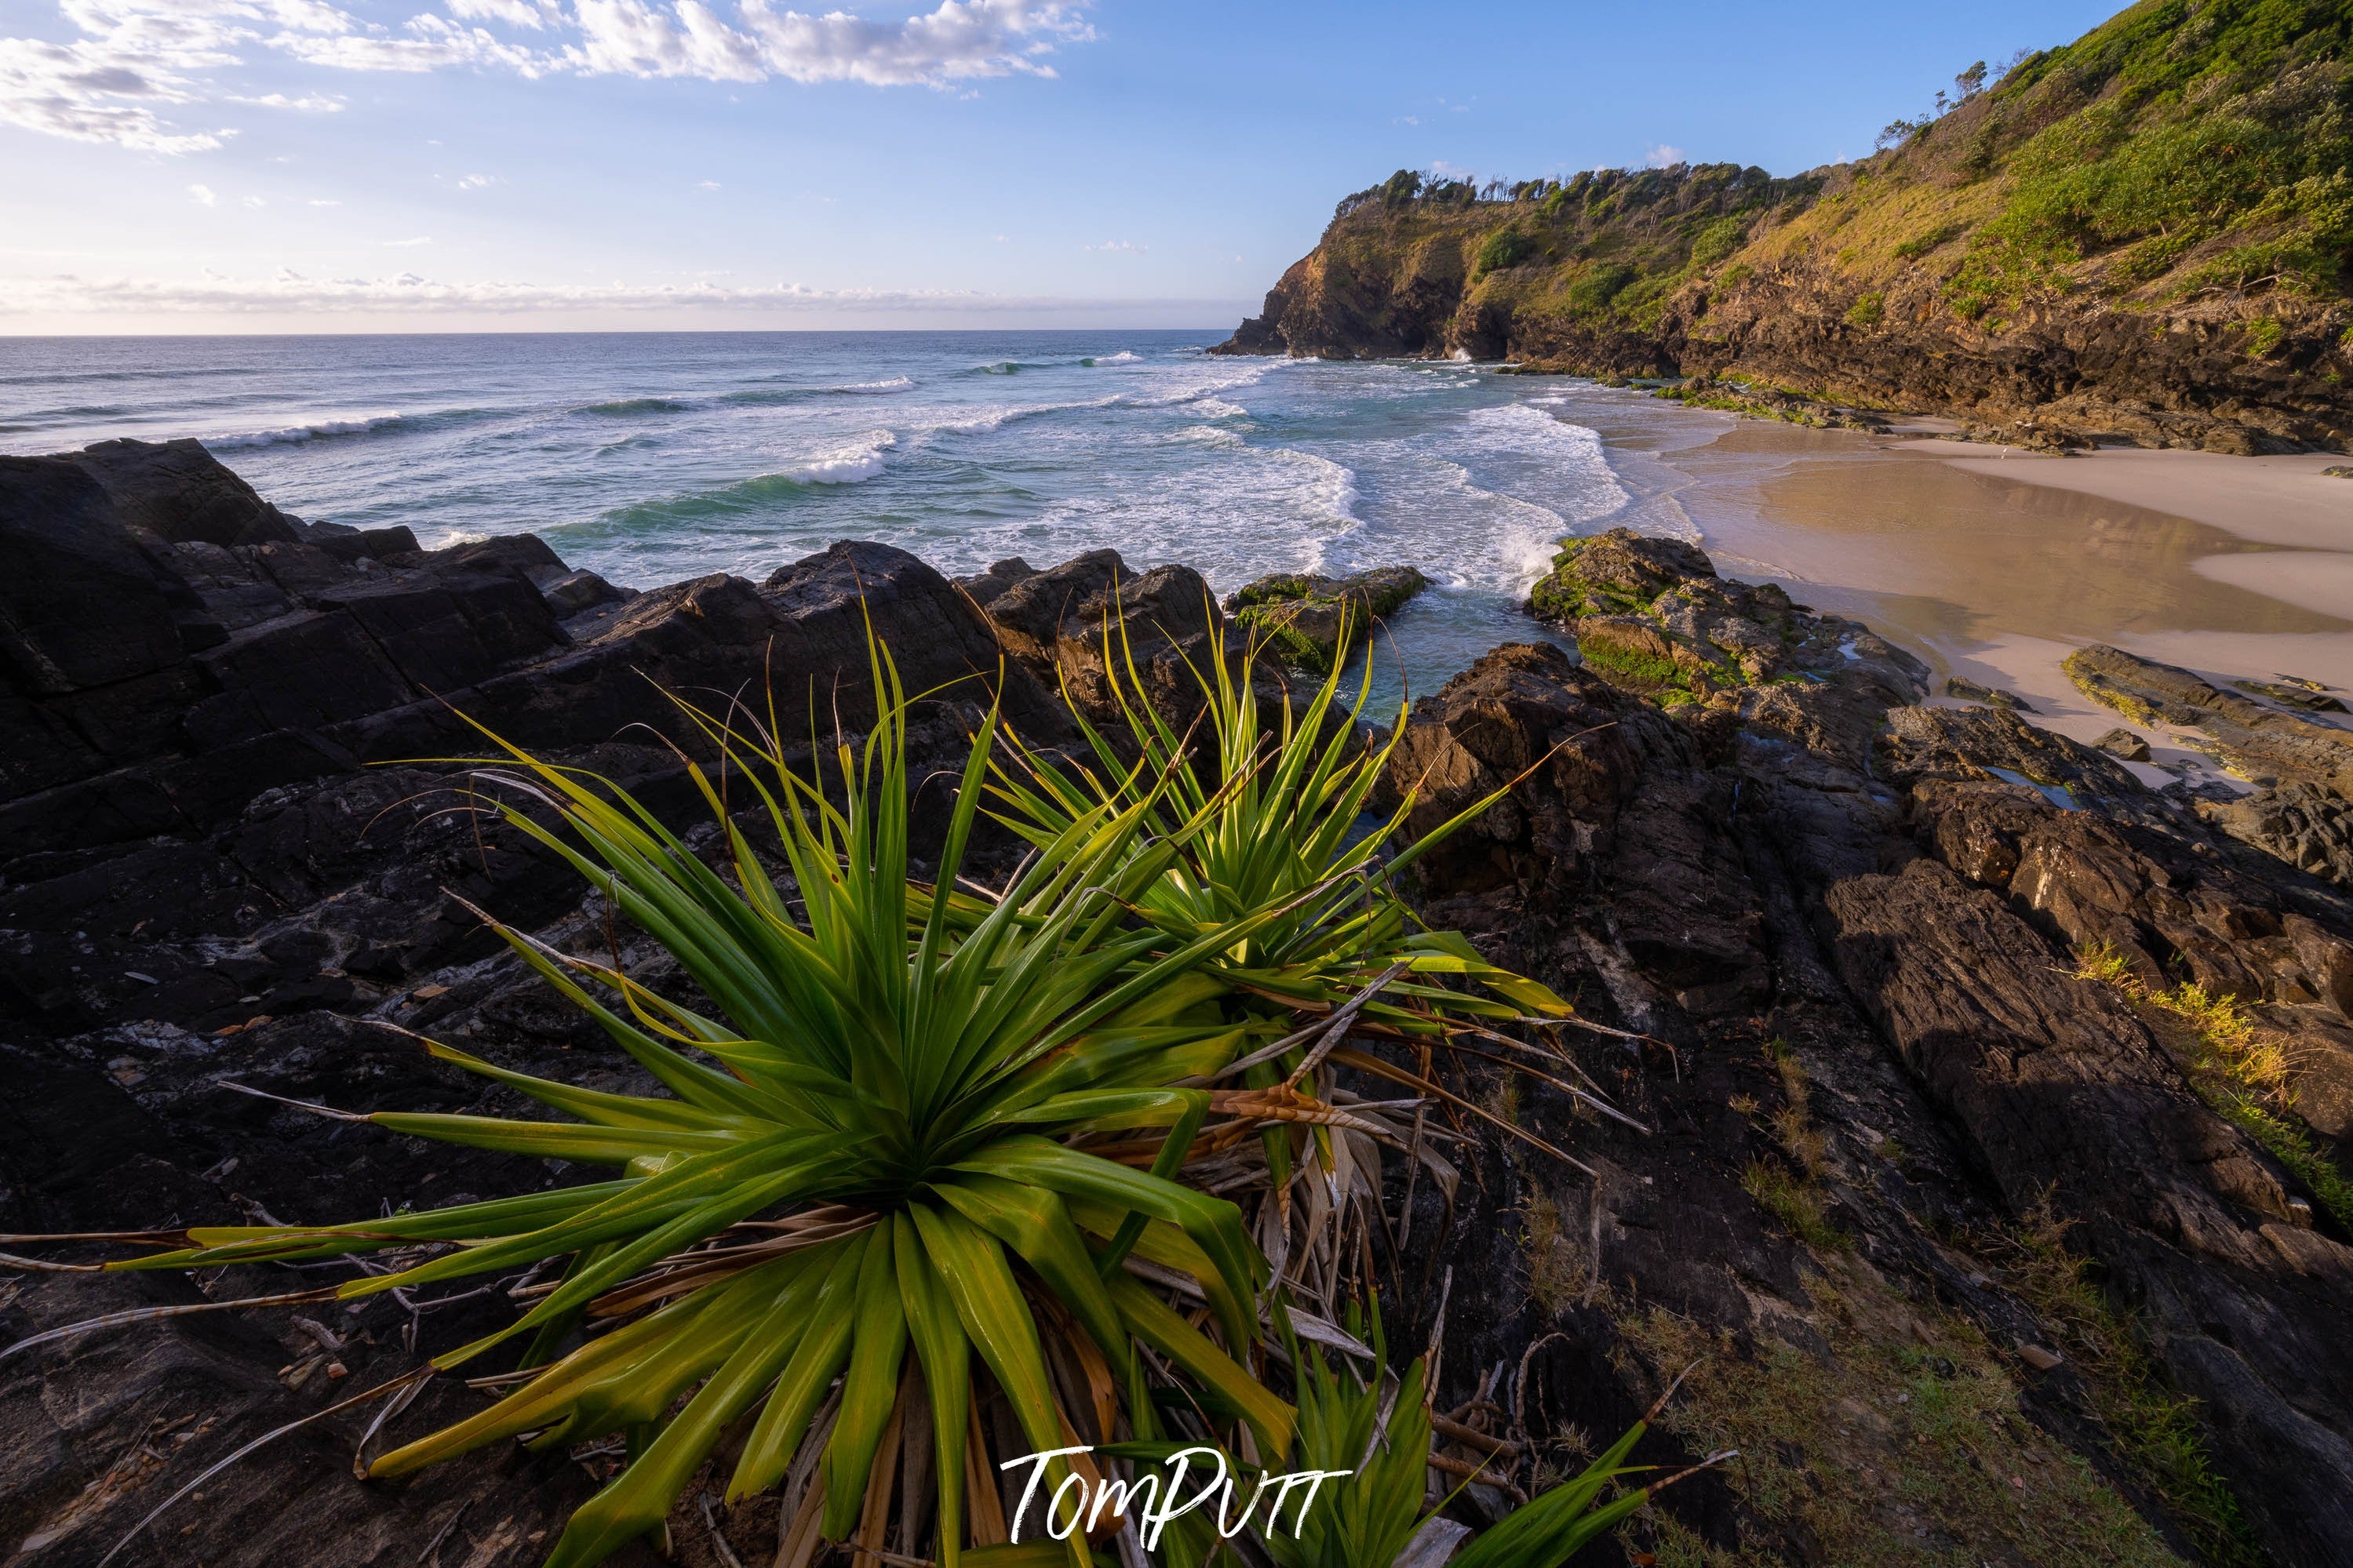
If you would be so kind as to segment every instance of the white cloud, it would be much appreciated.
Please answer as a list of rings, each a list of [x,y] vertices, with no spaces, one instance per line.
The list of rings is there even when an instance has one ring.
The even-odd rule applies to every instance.
[[[1688,162],[1683,149],[1662,143],[1653,145],[1644,156],[1643,166],[1651,169],[1665,169]]]
[[[308,205],[314,207],[339,207],[343,204],[338,199],[313,198],[309,201]]]
[[[476,174],[470,174],[461,177],[457,183],[458,189],[462,190],[482,189],[499,182],[498,177]]]
[[[448,9],[451,16],[461,19],[500,21],[537,30],[563,20],[560,6],[552,0],[533,4],[529,0],[448,0]]]
[[[418,237],[407,238],[390,240],[382,243],[388,247],[408,247],[430,246],[433,242],[430,237]]]
[[[897,312],[986,314],[1095,306],[1103,301],[994,295],[965,290],[829,290],[788,284],[734,288],[707,281],[658,285],[542,285],[510,281],[443,282],[409,271],[376,278],[312,279],[282,267],[266,281],[227,278],[206,268],[199,280],[180,282],[79,277],[0,278],[0,317],[25,314],[169,315],[396,314],[577,314],[595,311],[663,312],[701,310],[735,313]],[[1119,301],[1123,309],[1196,303],[1189,300]]]
[[[195,184],[187,187],[191,195],[199,204],[207,206],[216,205],[218,196],[207,186],[201,184]]]
[[[528,79],[538,79],[553,67],[549,58],[526,47],[503,41],[483,28],[460,26],[428,12],[413,17],[406,25],[406,37],[343,35],[326,37],[286,31],[268,38],[269,45],[307,64],[353,70],[417,74],[462,67],[504,68]]]
[[[1087,0],[944,0],[934,11],[897,21],[874,20],[838,10],[817,16],[775,8],[774,0],[738,0],[736,24],[731,26],[706,0],[575,0],[573,19],[581,39],[563,51],[565,65],[583,72],[754,81],[775,76],[799,82],[849,80],[881,86],[944,86],[953,81],[1019,73],[1050,77],[1055,71],[1042,58],[1060,44],[1090,41],[1094,36],[1082,15]]]
[[[1090,244],[1084,247],[1091,252],[1113,252],[1140,254],[1148,251],[1148,246],[1142,246],[1124,240],[1111,240],[1099,245]]]
[[[236,132],[227,128],[186,128],[166,117],[164,109],[202,102],[213,96],[202,73],[238,62],[235,48],[259,36],[248,24],[274,26],[290,34],[337,34],[356,26],[350,16],[317,0],[59,0],[59,14],[80,36],[65,44],[32,38],[0,38],[0,121],[37,132],[170,155],[214,150]]]
[[[280,92],[254,97],[228,95],[225,101],[304,112],[326,113],[340,112],[346,107],[346,100],[343,98],[323,94],[313,94],[292,99]]]
[[[1092,0],[943,0],[934,10],[891,21],[835,10],[814,16],[779,7],[775,0],[732,0],[733,21],[721,14],[725,0],[575,0],[568,10],[556,0],[444,0],[448,16],[419,9],[396,28],[363,21],[323,0],[58,0],[60,17],[81,36],[66,42],[0,37],[0,122],[37,132],[174,155],[217,149],[235,129],[179,124],[164,110],[215,101],[311,112],[340,110],[343,100],[328,93],[237,95],[216,86],[208,73],[247,63],[243,51],[258,44],[312,68],[412,74],[458,68],[501,70],[530,79],[558,72],[751,82],[766,79],[942,88],[978,78],[1056,75],[1047,56],[1095,37],[1083,14]],[[531,43],[492,32],[483,22],[525,32]]]
[[[0,121],[46,134],[164,153],[182,153],[217,148],[227,132],[178,132],[153,106],[189,102],[195,95],[188,80],[165,56],[119,48],[84,38],[64,46],[33,39],[0,38]]]
[[[259,196],[248,195],[241,199],[241,205],[247,208],[259,210],[266,206],[266,199]]]
[[[709,191],[715,191],[722,188],[721,184],[714,180],[705,179],[698,182],[698,188]]]

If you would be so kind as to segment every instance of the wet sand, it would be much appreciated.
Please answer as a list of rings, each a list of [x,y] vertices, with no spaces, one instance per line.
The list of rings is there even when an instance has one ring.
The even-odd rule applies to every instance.
[[[1654,525],[1679,510],[1727,574],[1781,583],[1799,600],[1862,620],[1930,661],[1939,692],[1947,675],[2018,692],[2050,727],[2088,740],[2125,722],[2077,693],[2060,668],[2070,650],[2094,640],[2189,668],[2219,682],[2288,673],[2353,689],[2353,482],[2319,473],[2343,458],[2244,458],[2201,453],[2110,451],[2061,459],[1946,440],[1872,437],[1745,420],[1680,441],[1621,440],[1622,466],[1642,496],[1633,526]],[[2162,762],[2199,763],[2161,731],[2147,731]]]

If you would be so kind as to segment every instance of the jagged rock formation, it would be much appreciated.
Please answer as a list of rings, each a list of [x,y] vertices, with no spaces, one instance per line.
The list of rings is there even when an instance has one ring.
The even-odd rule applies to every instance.
[[[2259,786],[2250,797],[2204,805],[2207,816],[2230,834],[2306,871],[2353,888],[2353,732],[2213,686],[2191,672],[2097,644],[2070,654],[2063,668],[2084,695],[2146,726],[2168,725],[2187,731],[2189,743],[2218,755],[2232,771]],[[2297,687],[2277,686],[2275,690],[2306,700],[2314,695]],[[2242,682],[2244,689],[2263,690],[2271,683]],[[2299,700],[2293,707],[2309,710],[2314,704]]]
[[[1017,559],[997,563],[987,574],[957,581],[976,604],[984,605],[995,636],[1024,668],[1054,673],[1082,710],[1106,720],[1117,712],[1105,666],[1132,662],[1147,695],[1167,710],[1189,721],[1200,704],[1188,668],[1198,669],[1223,636],[1224,619],[1206,580],[1187,566],[1164,565],[1137,574],[1113,551],[1101,549],[1041,573]]]
[[[1949,114],[1890,129],[1889,151],[1785,180],[1729,164],[1590,174],[1488,192],[1407,174],[1345,200],[1315,250],[1288,270],[1224,350],[1347,358],[1458,353],[1588,374],[1722,377],[1708,395],[1788,416],[1793,411],[1810,424],[1841,419],[1832,405],[1946,413],[2001,439],[2061,449],[2102,437],[2245,453],[2353,444],[2353,310],[2347,302],[2353,226],[2346,216],[2348,24],[2342,6],[2317,0],[2143,0],[2074,44],[2028,58],[1990,88],[1968,79]]]
[[[1440,1409],[1487,1397],[1563,1446],[1630,1420],[1688,1361],[1700,1366],[1646,1460],[1742,1446],[1746,1467],[1672,1493],[1625,1547],[1856,1563],[1927,1548],[2021,1566],[2082,1552],[2136,1564],[2224,1554],[2234,1529],[2293,1568],[2343,1562],[2353,1530],[2348,1220],[2324,1181],[2353,1124],[2353,899],[2223,835],[2098,752],[2033,731],[2010,712],[1918,708],[1919,672],[1852,627],[1720,576],[1697,551],[1625,538],[1590,545],[1556,585],[1597,619],[1638,618],[1709,665],[1673,710],[1550,647],[1498,648],[1430,701],[1400,738],[1393,782],[1420,782],[1425,824],[1508,784],[1509,795],[1419,869],[1430,914],[1562,987],[1594,1026],[1546,1076],[1599,1084],[1647,1132],[1603,1118],[1555,1085],[1452,1064],[1464,1096],[1572,1154],[1583,1169],[1433,1108],[1427,1127],[1467,1169],[1451,1194],[1397,1169],[1392,1344],[1441,1343]],[[51,760],[13,784],[0,868],[0,1229],[56,1231],[446,1203],[573,1176],[336,1121],[223,1086],[358,1110],[505,1107],[376,1022],[431,1034],[511,1068],[635,1088],[637,1069],[480,930],[459,899],[663,988],[676,973],[553,857],[473,815],[449,766],[375,761],[480,749],[440,699],[696,820],[676,751],[697,741],[651,681],[776,704],[786,735],[860,723],[869,613],[915,690],[949,680],[915,743],[945,765],[991,689],[1037,744],[1068,742],[1048,686],[1099,684],[1105,621],[1173,704],[1182,653],[1212,655],[1231,632],[1197,574],[1092,555],[1042,573],[1013,561],[955,585],[901,551],[846,543],[754,583],[721,575],[633,596],[580,583],[531,541],[424,553],[400,534],[339,536],[283,519],[194,448],[125,448],[0,473],[7,736]],[[505,1318],[510,1302],[470,1296],[132,1325],[0,1362],[0,1533],[32,1568],[88,1568],[158,1502],[241,1445]],[[481,1453],[393,1489],[349,1479],[364,1417],[340,1415],[256,1452],[153,1526],[151,1560],[227,1565],[404,1561],[525,1562],[612,1458]],[[2277,1089],[2246,1086],[2116,981],[2139,976],[2141,998],[2185,975],[2241,1002],[2290,1065]],[[0,1341],[118,1309],[201,1301],[185,1278],[63,1275],[0,1283]],[[774,1554],[774,1500],[673,1516],[676,1560],[702,1568]],[[2147,1414],[2169,1389],[2200,1399],[2200,1438],[2241,1518],[2153,1458]],[[477,1396],[438,1384],[402,1423],[450,1419]],[[124,647],[79,637],[75,616],[117,626]],[[2297,1156],[2248,1107],[2306,1140]],[[2077,978],[2078,945],[2109,966]]]
[[[2353,904],[2214,835],[2097,754],[1995,710],[1902,709],[1874,753],[1844,752],[1687,707],[1672,720],[1547,647],[1501,648],[1449,685],[1409,729],[1399,769],[1434,785],[1420,815],[1432,821],[1533,767],[1507,801],[1427,866],[1431,910],[1646,1041],[1578,1043],[1577,1059],[1658,1131],[1647,1139],[1542,1096],[1521,1115],[1597,1167],[1589,1179],[1506,1151],[1490,1153],[1487,1187],[1445,1254],[1461,1282],[1520,1272],[1525,1300],[1482,1288],[1455,1327],[1479,1366],[1559,1333],[1535,1360],[1545,1408],[1597,1431],[1642,1405],[1693,1353],[1714,1352],[1720,1413],[1697,1405],[1682,1426],[1694,1449],[1733,1439],[1766,1447],[1761,1473],[1679,1505],[1667,1536],[1809,1561],[1883,1561],[1915,1533],[1994,1562],[2066,1554],[2067,1527],[2042,1519],[2014,1545],[1970,1494],[1978,1449],[1930,1482],[1936,1425],[1896,1403],[2006,1369],[2005,1407],[2065,1439],[2144,1501],[2167,1488],[2132,1458],[2143,1442],[2092,1345],[2066,1342],[2048,1288],[2015,1240],[2021,1229],[2061,1227],[2141,1319],[2167,1381],[2204,1402],[2217,1463],[2274,1561],[2340,1563],[2353,1510],[2345,1333],[2349,1233],[2272,1153],[2220,1113],[2141,1005],[2073,970],[2075,946],[2103,942],[2156,985],[2183,974],[2253,1002],[2295,1045],[2295,1100],[2324,1140],[2342,1139],[2353,1061],[2343,984]],[[1924,1376],[1891,1357],[1875,1397],[1831,1373],[1873,1363],[1853,1325],[1893,1318],[1941,1371]],[[1945,1490],[1949,1510],[1913,1510],[1878,1488],[1837,1479],[1860,1470]],[[2227,1552],[2196,1520],[2152,1504],[2180,1550]],[[1778,1216],[1767,1235],[1725,1218],[1746,1192]]]
[[[2353,733],[2215,687],[2191,672],[2101,645],[2090,645],[2069,655],[2063,668],[2085,696],[2145,725],[2166,724],[2198,731],[2243,775],[2259,784],[2306,782],[2353,791]]]

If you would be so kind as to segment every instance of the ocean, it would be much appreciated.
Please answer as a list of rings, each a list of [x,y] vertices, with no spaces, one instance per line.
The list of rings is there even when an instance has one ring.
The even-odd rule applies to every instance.
[[[1631,393],[1447,362],[1336,363],[1211,357],[1214,331],[963,331],[0,339],[0,452],[45,454],[112,437],[197,437],[268,498],[300,516],[365,527],[407,524],[428,547],[516,531],[539,533],[569,563],[640,588],[723,570],[754,577],[845,537],[897,543],[953,574],[1015,555],[1040,567],[1107,545],[1138,571],[1171,560],[1197,567],[1222,595],[1265,573],[1418,565],[1435,588],[1394,618],[1377,683],[1385,702],[1402,679],[1424,693],[1495,643],[1545,635],[1516,608],[1562,536],[1621,524],[1696,538],[1651,450],[1711,438],[1723,426]],[[1631,421],[1644,438],[1606,447],[1599,428]]]

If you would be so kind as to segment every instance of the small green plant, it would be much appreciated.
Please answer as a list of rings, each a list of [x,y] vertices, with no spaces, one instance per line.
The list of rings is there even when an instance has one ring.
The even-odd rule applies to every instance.
[[[1884,313],[1884,300],[1883,294],[1875,291],[1860,296],[1845,313],[1845,321],[1851,325],[1865,329],[1876,326],[1883,320]]]
[[[2244,342],[2246,352],[2254,357],[2263,357],[2278,347],[2285,334],[2285,327],[2276,318],[2263,317],[2248,323],[2244,330]]]
[[[1794,1236],[1810,1246],[1827,1250],[1841,1250],[1852,1245],[1852,1238],[1829,1222],[1820,1193],[1812,1184],[1773,1161],[1753,1160],[1743,1173],[1742,1186],[1748,1195],[1782,1222]]]
[[[1913,259],[1939,248],[1960,236],[1964,232],[1962,225],[1940,224],[1897,245],[1893,253],[1901,259]]]
[[[2134,984],[2134,973],[2128,960],[2110,942],[2105,941],[2077,948],[2075,952],[2076,963],[2072,974],[2073,978],[2120,987]]]
[[[1515,267],[1535,255],[1538,247],[1536,240],[1516,225],[1507,225],[1488,236],[1477,253],[1473,273],[1473,278]]]
[[[1571,284],[1567,291],[1567,304],[1574,314],[1589,316],[1600,314],[1640,277],[1639,269],[1625,262],[1609,261],[1593,264]]]
[[[1783,1087],[1783,1102],[1767,1120],[1788,1164],[1764,1159],[1753,1160],[1743,1173],[1742,1184],[1747,1194],[1809,1245],[1827,1251],[1851,1247],[1852,1239],[1828,1221],[1820,1185],[1828,1170],[1826,1141],[1810,1116],[1810,1085],[1802,1065],[1787,1041],[1777,1037],[1767,1042],[1766,1052]]]
[[[1253,1529],[1252,1539],[1278,1568],[1385,1568],[1398,1559],[1420,1530],[1456,1499],[1427,1510],[1423,1500],[1432,1433],[1422,1362],[1416,1360],[1392,1387],[1377,1373],[1387,1355],[1377,1313],[1367,1328],[1365,1313],[1352,1303],[1346,1327],[1371,1342],[1377,1373],[1366,1378],[1348,1366],[1334,1369],[1318,1348],[1285,1337],[1285,1348],[1300,1370],[1298,1436],[1286,1462],[1293,1473],[1314,1471],[1331,1477],[1315,1509],[1293,1507],[1281,1528]],[[1621,1523],[1660,1491],[1705,1467],[1736,1457],[1727,1451],[1646,1486],[1625,1486],[1625,1478],[1651,1472],[1651,1467],[1628,1465],[1625,1459],[1661,1411],[1656,1406],[1608,1449],[1448,1558],[1453,1568],[1557,1568],[1593,1540]],[[1233,1560],[1205,1512],[1179,1518],[1160,1542],[1170,1568],[1201,1568]],[[1116,1457],[1163,1462],[1182,1445],[1156,1436],[1111,1447]],[[1247,1468],[1227,1460],[1232,1473],[1247,1476]]]
[[[1738,216],[1728,216],[1711,222],[1700,229],[1693,238],[1690,258],[1692,267],[1704,271],[1731,257],[1746,240],[1746,222]]]

